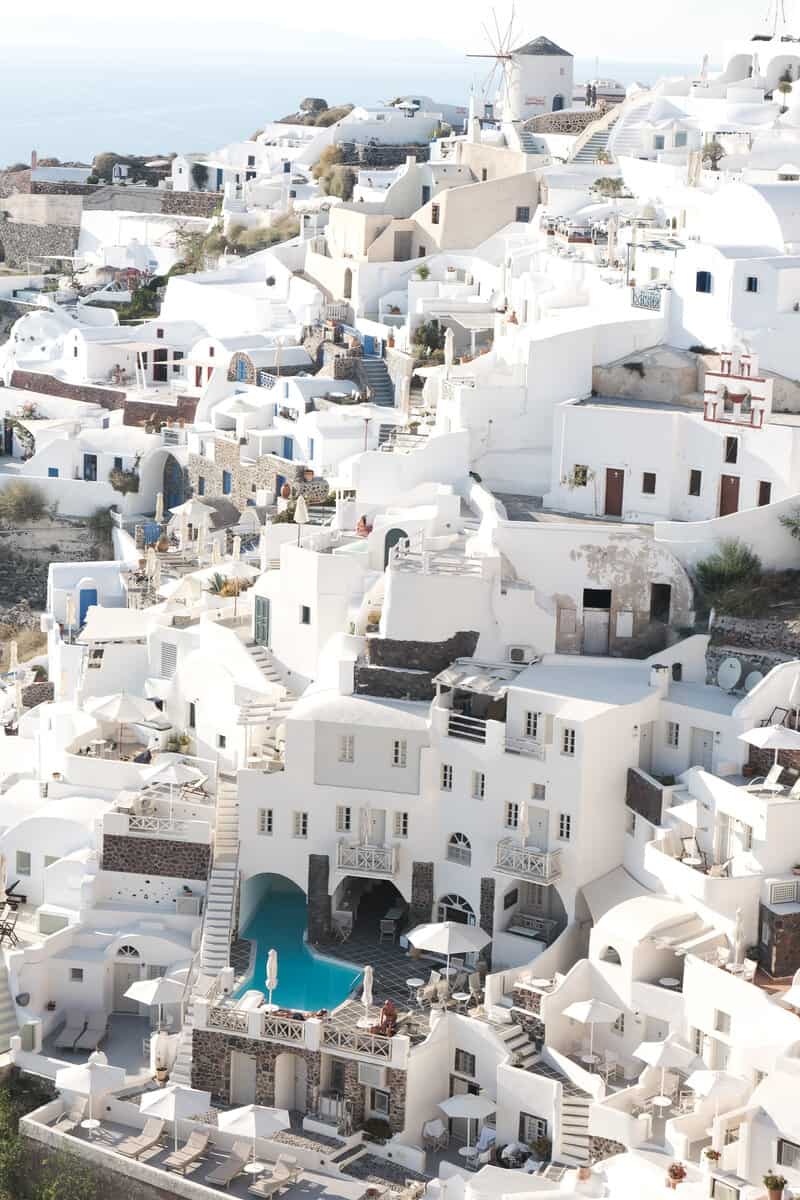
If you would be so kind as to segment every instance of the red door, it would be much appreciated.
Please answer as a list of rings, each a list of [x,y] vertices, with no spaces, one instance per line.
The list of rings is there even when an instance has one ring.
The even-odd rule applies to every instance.
[[[195,387],[200,388],[202,385],[202,366],[196,364],[195,369]]]
[[[731,475],[721,475],[720,492],[719,517],[738,512],[739,502],[740,477]]]
[[[624,472],[620,469],[606,469],[605,505],[605,515],[622,517],[623,507]]]

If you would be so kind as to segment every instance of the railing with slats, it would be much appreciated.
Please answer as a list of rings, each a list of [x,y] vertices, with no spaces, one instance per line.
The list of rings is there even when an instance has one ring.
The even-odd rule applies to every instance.
[[[560,850],[543,851],[528,847],[512,839],[502,839],[497,845],[497,851],[495,869],[542,882],[549,882],[561,876]]]
[[[359,1054],[363,1054],[385,1060],[391,1060],[392,1054],[392,1043],[390,1038],[356,1029],[345,1028],[328,1022],[323,1028],[322,1042],[324,1047]]]
[[[377,874],[395,874],[397,867],[396,848],[391,846],[385,847],[378,847],[365,844],[350,844],[340,841],[337,852],[337,866],[341,869],[357,870]]]

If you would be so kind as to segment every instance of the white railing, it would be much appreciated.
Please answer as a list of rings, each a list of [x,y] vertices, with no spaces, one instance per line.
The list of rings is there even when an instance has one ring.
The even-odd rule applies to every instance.
[[[447,860],[458,864],[467,866],[471,865],[471,849],[461,845],[448,844],[446,856]]]
[[[141,816],[131,815],[128,819],[128,832],[133,833],[186,833],[188,826],[187,821],[183,820],[153,816]]]
[[[513,913],[509,922],[508,931],[517,930],[525,930],[538,936],[543,940],[549,943],[557,923],[553,920],[523,911]]]
[[[305,1042],[305,1022],[298,1020],[276,1016],[265,1012],[262,1019],[261,1036],[267,1039],[296,1044],[301,1044]]]
[[[467,716],[451,711],[448,723],[448,736],[484,743],[486,739],[486,721],[478,718]]]
[[[540,882],[550,882],[561,876],[560,850],[544,851],[524,846],[522,842],[507,838],[498,842],[495,869]]]
[[[397,869],[397,855],[396,848],[391,846],[371,846],[367,844],[350,844],[339,841],[337,853],[337,866],[341,869],[362,871],[375,874],[384,874],[393,875]]]
[[[329,1023],[323,1026],[322,1045],[330,1049],[337,1049],[351,1053],[368,1055],[372,1057],[390,1061],[392,1057],[392,1043],[390,1038],[385,1037],[356,1029],[349,1029]]]
[[[529,756],[539,760],[544,760],[546,751],[545,744],[531,737],[514,737],[507,734],[505,744],[505,748],[507,752]]]
[[[225,1006],[217,1006],[209,1009],[208,1016],[208,1023],[209,1027],[220,1029],[239,1034],[247,1035],[248,1029],[248,1012]]]

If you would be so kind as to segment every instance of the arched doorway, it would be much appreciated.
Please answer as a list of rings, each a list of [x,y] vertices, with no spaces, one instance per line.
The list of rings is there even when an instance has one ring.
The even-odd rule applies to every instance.
[[[560,94],[556,94],[553,98],[552,111],[554,112],[563,110],[564,106],[564,97]]]
[[[173,455],[169,454],[165,459],[162,478],[163,482],[162,488],[164,499],[164,506],[166,510],[176,507],[184,501],[184,476],[183,469]]]
[[[278,1055],[275,1064],[275,1094],[274,1107],[305,1113],[308,1107],[307,1100],[307,1065],[305,1059],[293,1052],[284,1052]]]
[[[119,947],[113,967],[114,984],[113,1003],[113,1011],[132,1014],[138,1014],[140,1010],[139,1003],[126,997],[125,993],[132,984],[140,979],[142,966],[138,949],[130,944],[124,944]]]
[[[347,268],[344,275],[343,288],[343,292],[344,298],[348,300],[352,298],[352,294],[353,274],[351,269]]]
[[[81,628],[85,624],[88,608],[98,605],[99,591],[96,580],[89,578],[85,578],[80,581],[78,587],[78,623]]]
[[[441,897],[437,904],[437,921],[443,922],[448,921],[476,926],[476,917],[472,906],[460,895],[451,893]]]
[[[386,533],[384,544],[384,570],[388,564],[391,551],[400,541],[408,539],[408,534],[403,529],[397,528],[392,528]]]

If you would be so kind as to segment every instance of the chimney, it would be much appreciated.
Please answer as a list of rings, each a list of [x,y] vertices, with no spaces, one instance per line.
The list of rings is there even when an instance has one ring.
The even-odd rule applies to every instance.
[[[669,666],[661,664],[655,664],[650,668],[649,685],[652,689],[658,690],[662,696],[666,696],[669,686],[671,671]]]
[[[31,163],[31,170],[36,170],[38,163],[38,157],[35,148],[31,153],[31,157],[30,161]]]

